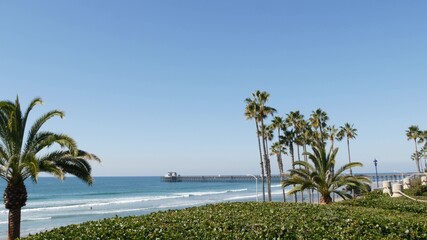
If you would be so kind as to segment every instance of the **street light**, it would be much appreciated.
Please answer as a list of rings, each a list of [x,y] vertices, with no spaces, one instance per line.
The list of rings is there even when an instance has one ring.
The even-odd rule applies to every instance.
[[[256,200],[258,203],[258,183],[257,182],[258,180],[256,176],[251,174],[247,174],[247,176],[251,176],[255,178],[256,182]]]
[[[377,188],[379,188],[378,176],[377,167],[378,160],[374,159],[373,161],[375,166],[376,176]]]

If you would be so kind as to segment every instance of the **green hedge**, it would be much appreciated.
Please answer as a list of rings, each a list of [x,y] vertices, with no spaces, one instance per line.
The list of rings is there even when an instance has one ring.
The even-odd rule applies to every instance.
[[[382,192],[376,191],[368,194],[361,199],[347,200],[339,203],[340,205],[349,206],[356,206],[368,208],[382,209],[394,211],[397,211],[398,213],[402,213],[427,214],[427,203],[423,203],[414,201],[403,197],[396,198],[392,198],[387,195],[382,194]]]
[[[375,196],[360,200],[326,206],[289,203],[256,203],[252,202],[240,203],[225,203],[154,213],[144,216],[106,219],[63,227],[29,237],[25,239],[427,239],[427,223],[420,213],[426,213],[425,205],[417,205],[420,209],[402,207],[400,200],[396,200],[398,210],[388,206],[394,205],[394,199]],[[374,208],[373,203],[383,206],[378,209]]]

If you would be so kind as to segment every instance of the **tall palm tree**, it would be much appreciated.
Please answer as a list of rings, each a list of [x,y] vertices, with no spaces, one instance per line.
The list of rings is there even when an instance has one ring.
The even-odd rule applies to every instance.
[[[48,173],[60,179],[64,179],[66,174],[74,175],[90,186],[93,182],[90,165],[87,160],[93,160],[100,161],[99,158],[92,154],[78,149],[75,141],[70,137],[64,134],[58,134],[41,130],[44,124],[50,119],[57,116],[64,117],[64,112],[57,110],[50,111],[38,118],[27,132],[27,120],[32,109],[37,105],[43,103],[40,98],[33,99],[24,114],[21,109],[18,97],[15,102],[5,101],[0,101],[0,177],[6,181],[7,185],[4,194],[4,199],[5,207],[9,210],[8,239],[15,239],[20,237],[21,208],[26,205],[27,197],[27,192],[25,184],[25,179],[30,179],[36,183],[40,172]],[[61,150],[50,151],[47,149],[56,143]]]
[[[333,126],[327,126],[326,130],[327,136],[328,138],[331,143],[331,149],[334,149],[334,143],[337,138],[338,133],[338,129],[334,126],[336,125],[331,125]]]
[[[303,144],[301,141],[301,135],[305,126],[304,117],[299,111],[292,111],[288,114],[287,115],[286,122],[288,125],[293,127],[295,131],[295,137],[294,142],[296,145],[297,154],[298,160],[299,161],[301,160],[300,153],[300,148]],[[301,192],[301,198],[303,201],[304,197],[304,196],[303,192]]]
[[[283,136],[280,136],[280,142],[286,146],[289,147],[289,151],[292,167],[293,170],[295,170],[295,164],[294,149],[293,144],[295,140],[295,131],[291,129],[292,130],[287,130],[285,126],[282,130],[283,130],[284,134]],[[298,196],[294,195],[294,201],[297,202],[297,197]]]
[[[316,130],[319,129],[318,135],[321,140],[324,141],[324,133],[323,129],[327,126],[326,122],[330,119],[329,118],[326,112],[319,108],[312,112],[312,113],[310,116],[310,121],[312,125]]]
[[[291,111],[288,115],[287,113],[286,123],[288,126],[292,126],[294,128],[296,136],[294,141],[297,145],[297,148],[298,160],[300,160],[300,153],[299,148],[302,144],[300,140],[300,136],[304,128],[305,128],[304,115],[300,114],[300,112],[298,111]]]
[[[343,127],[342,125],[340,128],[340,130],[337,135],[338,139],[341,140],[344,138],[346,138],[348,151],[348,160],[350,164],[351,162],[350,147],[349,143],[350,139],[355,139],[357,136],[357,129],[355,129],[353,124],[347,123],[345,123]],[[350,168],[350,175],[353,175],[351,167]]]
[[[308,161],[306,151],[307,153],[307,145],[310,145],[313,140],[313,132],[311,128],[309,123],[305,120],[303,119],[301,122],[301,128],[299,136],[297,136],[298,142],[302,145],[303,149],[303,153],[304,161],[306,162]],[[308,189],[308,194],[310,203],[312,203],[313,199],[312,198],[312,192],[309,190]]]
[[[337,137],[339,130],[334,126],[336,125],[331,125],[333,126],[328,126],[326,127],[326,131],[325,135],[329,140],[331,144],[330,150],[331,152],[334,148],[334,144],[336,139],[337,141]],[[334,172],[334,166],[332,166],[332,174],[336,174]],[[333,194],[332,193],[333,201],[335,201],[335,195]]]
[[[270,155],[276,155],[277,162],[281,181],[285,180],[284,179],[284,170],[282,158],[282,154],[286,154],[286,149],[280,142],[276,142],[274,143],[273,143],[270,149]],[[286,202],[286,198],[285,189],[283,188],[282,187],[283,201]]]
[[[264,179],[265,174],[264,169],[265,169],[262,155],[261,143],[260,139],[261,137],[259,133],[260,132],[259,127],[258,110],[258,106],[254,99],[247,98],[245,101],[247,105],[246,104],[245,111],[245,116],[247,120],[251,119],[255,119],[256,131],[260,160],[261,176],[262,188],[263,198],[263,202],[265,202],[265,177]]]
[[[414,140],[415,148],[415,158],[418,172],[421,172],[420,163],[420,158],[418,152],[418,143],[420,143],[422,141],[423,133],[419,128],[417,125],[411,125],[406,131],[406,135],[408,140]]]
[[[269,156],[269,149],[268,142],[273,140],[274,136],[274,129],[270,126],[272,125],[264,125],[261,129],[260,133],[259,133],[263,138],[263,143],[265,147],[265,154],[268,156]],[[272,175],[270,158],[268,157],[267,158],[266,165],[267,185],[267,189],[268,197],[269,201],[272,201],[271,190],[271,175]]]
[[[280,144],[281,129],[284,128],[286,123],[285,122],[282,117],[276,116],[275,116],[271,123],[271,125],[272,129],[276,129],[277,131],[277,135],[278,143]]]
[[[270,96],[268,92],[262,91],[257,90],[256,92],[252,93],[253,99],[257,106],[256,111],[257,109],[257,118],[260,122],[261,126],[261,131],[262,139],[266,139],[265,134],[264,119],[269,115],[273,115],[276,111],[275,109],[266,105],[268,101]],[[267,176],[267,180],[268,200],[270,201],[272,200],[271,193],[271,175],[268,173],[271,173],[271,166],[270,161],[268,155],[268,149],[266,143],[266,141],[262,141],[262,145],[265,165]]]
[[[346,164],[337,170],[335,174],[331,174],[331,170],[335,163],[335,158],[338,151],[338,147],[332,151],[327,152],[325,148],[325,144],[321,142],[317,142],[312,148],[313,153],[307,153],[310,160],[311,160],[312,164],[302,161],[295,162],[295,165],[300,165],[304,168],[290,170],[291,177],[282,182],[283,187],[293,185],[297,185],[291,189],[288,194],[294,194],[298,192],[303,191],[306,189],[315,189],[321,194],[320,204],[328,204],[332,202],[331,193],[335,193],[345,199],[353,197],[343,190],[343,187],[348,186],[365,188],[364,183],[369,183],[370,181],[368,177],[364,176],[357,176],[345,175],[344,172],[352,167],[361,166],[363,164],[356,162]]]
[[[276,154],[278,163],[280,176],[281,180],[285,179],[284,178],[283,174],[284,174],[283,168],[283,164],[281,154],[282,154],[282,150],[285,151],[286,148],[283,145],[280,140],[281,134],[281,130],[282,128],[286,128],[286,123],[282,117],[276,116],[275,116],[270,126],[274,129],[278,130],[277,131],[277,137],[278,141],[272,145],[272,151],[274,147],[274,154]],[[284,202],[286,202],[285,188],[282,188]],[[287,153],[283,152],[285,154]]]

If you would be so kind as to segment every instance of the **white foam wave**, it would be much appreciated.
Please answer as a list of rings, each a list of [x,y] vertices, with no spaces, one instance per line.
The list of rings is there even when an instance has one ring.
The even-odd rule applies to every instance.
[[[104,211],[93,211],[89,213],[91,214],[99,215],[108,214],[114,214],[126,212],[132,212],[148,210],[150,208],[135,208],[131,209],[122,209],[118,210]]]
[[[256,195],[247,195],[243,196],[240,196],[232,197],[224,199],[226,201],[231,201],[238,200],[247,199],[256,198]]]
[[[249,189],[245,188],[241,188],[243,189],[236,189],[221,191],[215,191],[197,192],[189,192],[175,193],[175,195],[179,196],[188,197],[197,196],[214,195],[224,194],[234,192],[239,192],[246,191]]]
[[[23,213],[35,212],[48,211],[55,211],[62,210],[79,209],[84,208],[88,209],[96,207],[112,205],[122,205],[143,202],[161,200],[180,198],[185,196],[180,195],[178,196],[153,196],[149,197],[131,198],[112,199],[108,201],[100,202],[93,202],[89,200],[89,203],[84,203],[71,205],[61,206],[48,206],[31,208],[27,208],[21,209]],[[7,214],[9,210],[0,210],[0,214]]]
[[[23,218],[22,221],[34,221],[49,220],[53,218],[49,217],[39,217],[37,218]]]

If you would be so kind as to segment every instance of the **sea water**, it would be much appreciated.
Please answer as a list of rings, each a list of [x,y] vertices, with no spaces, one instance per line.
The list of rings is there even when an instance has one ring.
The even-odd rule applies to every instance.
[[[77,178],[71,177],[63,181],[48,177],[42,177],[36,185],[30,181],[26,183],[28,194],[28,200],[26,206],[22,208],[21,227],[21,236],[71,224],[117,216],[142,215],[157,211],[162,211],[170,209],[176,209],[228,201],[256,201],[256,186],[255,181],[228,182],[161,182],[160,177],[96,177],[93,186],[88,186]],[[2,203],[0,210],[0,240],[7,237],[7,220],[8,212]],[[272,184],[273,201],[282,201],[282,192],[279,181]],[[258,181],[259,200],[262,201],[262,187],[260,181]],[[5,182],[0,182],[0,189],[4,192]]]

